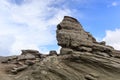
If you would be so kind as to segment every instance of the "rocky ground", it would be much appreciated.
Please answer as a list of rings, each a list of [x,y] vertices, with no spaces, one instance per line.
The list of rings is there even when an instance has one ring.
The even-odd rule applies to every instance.
[[[12,56],[4,57],[0,57],[0,80],[120,80],[120,51],[115,50],[113,47],[106,45],[107,44],[103,41],[101,42],[97,42],[95,38],[88,32],[85,31],[82,26],[77,19],[67,16],[65,16],[63,20],[60,24],[57,25],[56,38],[57,36],[58,45],[62,47],[59,54],[55,51],[54,50],[50,51],[48,55],[41,54],[39,51],[35,50],[22,50],[22,51],[21,55]]]

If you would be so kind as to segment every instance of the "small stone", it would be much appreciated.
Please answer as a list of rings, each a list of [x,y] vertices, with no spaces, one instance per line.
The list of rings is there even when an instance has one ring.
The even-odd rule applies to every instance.
[[[107,42],[103,41],[98,44],[103,45],[104,45],[105,47],[106,43]]]
[[[97,79],[90,75],[85,75],[85,79],[88,80],[97,80]]]
[[[15,70],[11,70],[11,73],[16,74],[17,74],[17,71]]]
[[[31,66],[34,64],[35,64],[35,62],[30,60],[26,60],[25,63],[26,65]]]
[[[2,60],[1,63],[8,63],[8,60]]]
[[[40,72],[45,75],[47,75],[47,71],[43,70]]]
[[[99,74],[97,73],[90,73],[90,75],[96,78],[99,78]]]
[[[57,55],[57,52],[54,50],[53,50],[49,52],[49,56]]]

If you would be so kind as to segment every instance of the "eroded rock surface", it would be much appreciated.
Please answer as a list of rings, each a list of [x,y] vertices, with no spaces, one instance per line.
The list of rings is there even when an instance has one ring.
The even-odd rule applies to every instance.
[[[106,45],[107,44],[103,41],[101,42],[97,42],[95,38],[88,32],[85,31],[80,23],[74,18],[67,16],[65,16],[63,20],[59,25],[58,23],[57,30],[57,35],[58,45],[59,45],[63,48],[64,48],[66,49],[61,49],[61,53],[61,54],[66,53],[68,52],[65,51],[66,52],[62,51],[63,50],[67,49],[66,48],[70,49],[74,50],[72,51],[88,52],[95,53],[99,52],[102,53],[100,52],[104,53],[103,52],[107,54],[105,55],[112,56],[112,51],[115,49],[111,47]],[[70,50],[67,51],[69,52]]]
[[[89,33],[85,31],[79,21],[74,18],[67,16],[65,16],[61,23],[57,25],[57,34],[56,34],[58,42],[58,45],[62,47],[60,51],[60,54],[57,54],[57,52],[53,50],[48,53],[47,55],[39,53],[39,51],[35,50],[22,50],[22,51],[21,55],[5,57],[0,57],[0,80],[120,80],[120,51],[116,50],[112,47],[108,45],[103,41],[101,42],[97,42],[95,38]]]
[[[81,46],[90,46],[88,47],[92,46],[93,43],[96,42],[95,38],[93,38],[91,34],[85,31],[84,30],[80,23],[75,19],[71,17],[65,16],[63,20],[59,25],[58,23],[57,30],[57,35],[58,45],[62,46],[60,47],[76,48],[76,49],[80,47]]]

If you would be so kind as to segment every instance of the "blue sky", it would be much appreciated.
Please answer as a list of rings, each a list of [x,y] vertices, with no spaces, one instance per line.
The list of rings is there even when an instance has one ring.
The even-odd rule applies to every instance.
[[[0,52],[0,56],[12,55],[16,55],[21,53],[20,50],[23,49],[36,49],[45,54],[49,52],[49,50],[55,50],[59,52],[60,47],[58,45],[57,47],[56,34],[56,25],[62,21],[64,15],[65,16],[66,15],[74,17],[78,19],[83,26],[85,30],[91,33],[98,41],[102,41],[103,40],[107,42],[107,44],[112,45],[115,49],[119,49],[120,51],[120,21],[120,0],[68,0],[19,0],[1,0],[0,3]]]

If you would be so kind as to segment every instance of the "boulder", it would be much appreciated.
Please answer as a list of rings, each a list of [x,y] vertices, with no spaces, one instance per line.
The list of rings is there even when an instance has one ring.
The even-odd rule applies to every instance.
[[[55,50],[51,50],[49,53],[49,56],[58,55],[56,51]]]
[[[8,63],[8,58],[6,57],[1,57],[0,62],[3,63]]]
[[[23,55],[27,53],[32,53],[30,54],[34,53],[38,53],[40,52],[36,50],[32,50],[28,49],[29,50],[22,50],[22,54],[20,55]]]
[[[36,57],[40,57],[41,53],[40,55],[39,51],[35,50],[31,50],[30,49],[26,50],[22,50],[21,56],[22,55],[26,55],[30,54],[35,56]]]
[[[101,45],[104,45],[105,47],[106,43],[107,42],[103,41],[98,43]]]
[[[17,58],[18,61],[23,60],[31,60],[36,58],[34,55],[30,54],[25,54],[27,55],[22,55],[18,56],[18,60]]]

